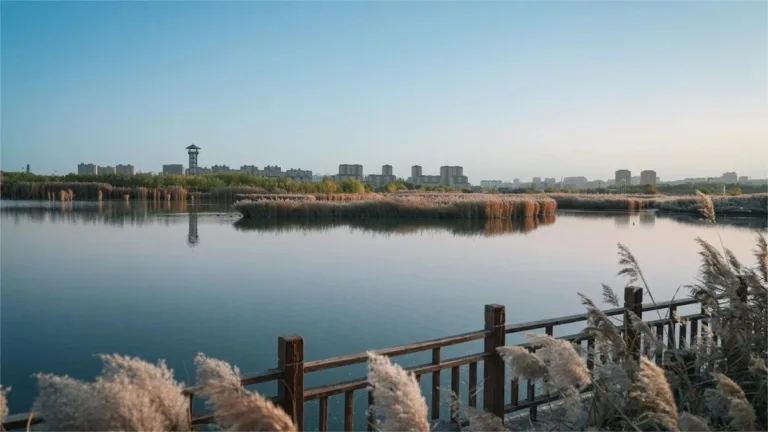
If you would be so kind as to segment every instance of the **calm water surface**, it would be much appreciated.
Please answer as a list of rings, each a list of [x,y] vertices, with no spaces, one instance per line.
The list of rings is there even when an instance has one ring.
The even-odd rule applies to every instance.
[[[291,223],[250,225],[238,223],[238,215],[216,206],[185,207],[132,203],[41,203],[1,201],[1,269],[2,296],[0,357],[3,386],[13,386],[9,405],[13,412],[27,411],[36,391],[32,373],[43,371],[90,379],[101,369],[96,353],[123,353],[153,361],[165,358],[180,380],[194,381],[192,360],[198,351],[238,364],[245,373],[276,366],[277,335],[295,333],[304,336],[307,360],[312,360],[477,330],[483,327],[483,306],[489,302],[507,305],[507,322],[522,322],[581,312],[577,291],[599,299],[602,281],[621,291],[625,283],[617,274],[617,241],[627,245],[636,255],[657,299],[670,299],[681,284],[692,282],[698,267],[696,236],[719,245],[720,241],[750,264],[756,230],[765,233],[765,220],[737,219],[713,228],[693,218],[643,214],[563,213],[542,224],[408,223],[303,224]],[[362,366],[307,376],[307,386],[359,376],[365,371]],[[477,352],[477,343],[446,349],[444,356]],[[412,356],[404,363],[425,362],[427,357]],[[258,389],[274,395],[274,384]],[[317,411],[308,407],[308,418]]]

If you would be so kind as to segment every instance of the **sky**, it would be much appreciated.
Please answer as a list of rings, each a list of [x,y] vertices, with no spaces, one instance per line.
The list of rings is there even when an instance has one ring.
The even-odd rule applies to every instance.
[[[663,180],[720,174],[726,170],[764,179],[768,172],[768,8],[765,2],[549,2],[374,2],[370,1],[280,2],[0,2],[0,167],[13,172],[30,163],[33,173],[73,173],[81,161],[103,165],[132,164],[140,171],[160,171],[163,164],[187,163],[186,147],[193,142],[201,147],[199,165],[275,165],[335,174],[340,163],[362,163],[366,174],[379,173],[382,165],[391,163],[397,176],[408,177],[411,165],[420,164],[425,174],[437,174],[441,165],[462,165],[472,184],[487,179],[576,176],[610,179],[616,169],[654,169]]]

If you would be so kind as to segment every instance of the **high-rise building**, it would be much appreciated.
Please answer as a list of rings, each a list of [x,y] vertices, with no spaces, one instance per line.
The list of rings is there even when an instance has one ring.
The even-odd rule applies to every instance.
[[[365,177],[365,182],[376,188],[382,187],[397,181],[397,177],[392,174],[394,168],[390,165],[382,165],[382,172],[380,175],[372,174]]]
[[[162,173],[165,175],[183,175],[184,173],[184,168],[182,164],[168,164],[162,166]],[[192,174],[191,171],[190,174]]]
[[[738,177],[736,172],[725,172],[727,173],[723,173],[722,178],[723,183],[730,184],[734,184],[738,182]]]
[[[749,182],[749,177],[747,176],[740,176],[738,179],[738,183],[741,184],[748,184]]]
[[[118,174],[126,176],[133,176],[134,174],[134,166],[130,164],[125,165],[121,164],[117,164],[115,168],[115,172]]]
[[[189,162],[189,166],[188,171],[189,175],[194,175],[198,174],[198,158],[199,152],[201,148],[197,146],[194,143],[189,146],[185,148],[188,150]]]
[[[414,185],[429,186],[446,186],[454,188],[458,188],[471,187],[466,176],[463,175],[463,167],[459,166],[444,166],[440,167],[440,175],[424,175],[421,166],[415,164],[411,169],[411,176],[410,180]]]
[[[111,166],[98,166],[97,171],[98,174],[100,175],[115,174],[116,172],[115,167]]]
[[[570,189],[583,189],[587,188],[588,181],[586,177],[580,176],[573,177],[566,177],[562,180],[563,188]]]
[[[243,165],[239,168],[241,172],[250,174],[254,175],[258,175],[259,171],[258,167],[254,165]]]
[[[467,177],[463,175],[463,167],[459,166],[441,166],[440,169],[441,184],[448,187],[457,188],[470,187]]]
[[[361,181],[363,180],[363,166],[359,164],[340,164],[339,167],[339,172],[336,177],[336,181],[342,181],[350,179]]]
[[[414,184],[418,184],[419,179],[422,175],[422,167],[418,165],[414,165],[411,169],[411,182]]]
[[[653,185],[657,184],[658,181],[657,176],[655,171],[651,170],[645,170],[641,172],[640,177],[640,184],[645,185]]]
[[[26,164],[26,173],[29,174],[30,172],[30,164]]]
[[[226,165],[215,165],[211,166],[211,171],[213,174],[224,173],[231,171],[230,167]],[[189,170],[190,174],[194,174],[193,173],[191,166]],[[197,170],[193,171],[197,173]]]
[[[311,170],[294,169],[293,168],[286,170],[283,177],[294,181],[301,182],[311,182],[313,178],[313,175]]]
[[[283,176],[282,167],[275,165],[276,166],[266,165],[260,172],[260,176],[270,178],[282,178]]]
[[[98,168],[95,164],[91,163],[87,164],[83,163],[79,163],[81,164],[78,164],[78,174],[81,175],[97,175],[98,173]]]
[[[503,186],[503,180],[481,180],[479,185],[483,188],[488,189],[497,189]]]
[[[615,172],[615,183],[617,186],[624,185],[630,185],[632,177],[631,174],[631,170],[621,169]]]
[[[555,188],[557,183],[557,182],[556,178],[545,178],[544,181],[544,187],[547,188]]]

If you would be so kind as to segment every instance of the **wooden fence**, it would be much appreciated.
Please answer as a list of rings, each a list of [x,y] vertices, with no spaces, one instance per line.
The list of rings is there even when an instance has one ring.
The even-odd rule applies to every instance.
[[[495,349],[505,345],[506,335],[543,329],[546,334],[555,336],[554,327],[587,321],[587,313],[518,324],[507,324],[504,305],[492,304],[484,306],[484,328],[472,332],[375,351],[390,358],[431,350],[432,362],[408,368],[421,383],[422,376],[431,375],[431,420],[441,420],[441,371],[450,370],[450,390],[457,395],[461,394],[461,367],[468,368],[468,388],[466,406],[478,407],[478,395],[482,395],[482,408],[499,417],[527,409],[532,421],[537,418],[537,407],[557,399],[557,395],[537,395],[535,382],[529,380],[521,385],[525,392],[523,400],[520,394],[521,383],[514,380],[507,382],[504,362]],[[337,383],[306,388],[305,375],[367,362],[367,353],[362,353],[306,362],[304,355],[304,339],[298,335],[279,336],[277,367],[255,374],[243,376],[241,382],[245,386],[276,381],[278,391],[275,400],[293,418],[299,430],[304,430],[305,403],[318,400],[318,430],[327,432],[329,417],[329,398],[344,396],[343,431],[354,431],[354,395],[356,391],[368,391],[367,429],[373,430],[375,413],[370,409],[373,401],[366,377]],[[697,304],[698,300],[689,298],[651,304],[643,304],[643,290],[627,288],[624,294],[624,306],[603,311],[608,316],[623,315],[623,333],[629,347],[638,354],[645,349],[641,335],[635,332],[630,323],[629,310],[642,318],[643,312],[664,311],[661,319],[646,322],[669,350],[695,342],[700,325],[708,325],[703,312],[675,318],[678,307]],[[453,358],[442,358],[441,348],[479,340],[484,340],[484,351]],[[190,400],[190,412],[193,427],[214,422],[212,415],[195,415],[193,400],[199,389],[192,387],[184,390]],[[28,425],[29,413],[10,415],[3,424],[6,430],[24,428]],[[581,344],[586,342],[588,348],[594,347],[594,339],[583,332],[558,338]],[[449,420],[454,423],[461,421],[452,403]],[[478,365],[483,362],[482,382],[478,387]],[[32,416],[31,424],[39,423],[45,420]],[[661,353],[657,351],[656,362],[662,362]],[[589,355],[586,362],[591,369],[593,363]],[[510,404],[504,401],[508,388]],[[534,351],[536,347],[520,344]]]

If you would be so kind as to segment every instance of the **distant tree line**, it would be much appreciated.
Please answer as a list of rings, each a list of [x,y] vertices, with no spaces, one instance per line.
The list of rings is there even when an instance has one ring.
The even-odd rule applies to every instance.
[[[119,174],[87,175],[70,174],[62,176],[42,175],[19,172],[3,172],[0,177],[0,181],[6,184],[21,182],[43,183],[48,182],[67,182],[104,183],[116,187],[131,187],[160,188],[174,186],[180,186],[191,192],[208,192],[215,189],[231,187],[258,187],[268,191],[295,193],[362,193],[373,190],[357,180],[346,180],[337,182],[330,178],[326,178],[319,182],[299,182],[288,179],[265,178],[246,173],[226,173],[189,176],[171,175],[139,174],[128,176]]]

